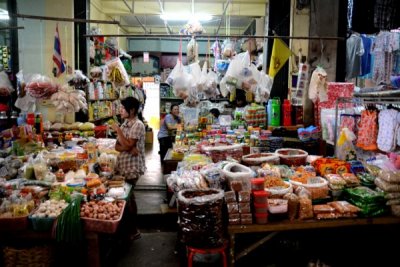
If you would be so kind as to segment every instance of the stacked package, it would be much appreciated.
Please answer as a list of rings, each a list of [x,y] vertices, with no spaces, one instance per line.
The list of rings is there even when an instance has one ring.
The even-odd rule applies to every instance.
[[[400,173],[393,171],[384,171],[382,170],[379,175],[375,180],[376,186],[385,193],[386,205],[391,206],[392,214],[396,216],[400,216]]]
[[[387,211],[386,201],[384,197],[384,193],[375,191],[367,187],[361,186],[357,186],[359,187],[349,188],[345,189],[345,196],[348,201],[356,206],[360,209],[360,214],[367,217],[376,216],[383,214]]]
[[[334,201],[326,204],[316,205],[313,206],[313,211],[317,219],[327,219],[346,218],[350,218],[357,217],[357,213],[361,210],[359,208],[353,205],[346,201]]]
[[[247,224],[253,224],[251,211],[250,200],[251,196],[249,191],[244,191],[242,181],[231,181],[230,186],[232,190],[225,192],[225,201],[227,205],[228,215],[228,220],[229,224],[233,225],[242,224],[242,225]]]

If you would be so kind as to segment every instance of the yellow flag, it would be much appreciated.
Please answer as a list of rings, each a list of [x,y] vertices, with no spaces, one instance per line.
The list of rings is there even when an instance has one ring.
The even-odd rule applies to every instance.
[[[291,51],[287,45],[280,39],[276,38],[274,38],[273,48],[272,51],[269,70],[269,76],[274,77],[279,71],[291,55]]]

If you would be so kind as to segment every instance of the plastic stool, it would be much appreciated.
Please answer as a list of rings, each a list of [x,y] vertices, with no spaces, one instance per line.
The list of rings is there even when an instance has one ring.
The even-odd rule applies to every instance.
[[[223,246],[215,248],[196,248],[188,246],[187,247],[188,252],[189,250],[188,261],[188,267],[192,267],[193,265],[193,258],[195,254],[219,254],[222,256],[223,264],[224,267],[227,267],[227,260],[225,251],[226,247],[226,244],[223,245]]]

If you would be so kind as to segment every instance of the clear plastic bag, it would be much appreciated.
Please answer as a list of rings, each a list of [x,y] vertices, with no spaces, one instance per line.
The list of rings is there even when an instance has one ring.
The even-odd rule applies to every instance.
[[[236,52],[234,48],[234,43],[230,41],[232,40],[227,39],[223,41],[222,48],[222,54],[224,58],[233,58],[231,57],[235,56]]]
[[[1,71],[0,74],[0,96],[9,96],[14,90],[14,89],[9,79],[7,74],[3,71]]]
[[[118,57],[106,62],[108,80],[114,83],[114,85],[118,87],[121,86],[125,86],[130,84],[129,77],[122,62]]]
[[[198,45],[195,39],[192,37],[187,46],[187,59],[189,63],[195,62],[198,58]]]
[[[191,75],[185,70],[184,66],[180,60],[178,58],[177,63],[172,71],[168,77],[166,82],[173,87],[173,91],[174,95],[183,99],[186,99],[188,96],[188,89],[190,88],[191,82]]]
[[[59,89],[59,85],[57,84],[48,77],[40,74],[33,74],[31,75],[27,75],[24,77],[26,84],[25,91],[32,97],[39,99],[48,99],[52,94],[56,93]]]

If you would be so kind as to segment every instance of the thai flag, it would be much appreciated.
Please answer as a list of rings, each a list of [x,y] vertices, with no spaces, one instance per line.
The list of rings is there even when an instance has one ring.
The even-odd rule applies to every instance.
[[[58,28],[58,23],[57,23],[55,35],[54,44],[54,49],[53,60],[57,67],[56,77],[60,76],[64,71],[65,73],[65,65],[62,58],[61,51],[61,45]]]

